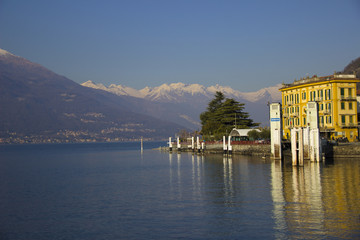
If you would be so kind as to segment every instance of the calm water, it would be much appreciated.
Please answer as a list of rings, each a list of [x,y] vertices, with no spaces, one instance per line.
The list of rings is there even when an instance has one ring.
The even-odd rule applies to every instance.
[[[308,163],[301,169],[269,160],[234,155],[232,159],[223,159],[222,155],[196,156],[187,153],[171,154],[149,149],[158,146],[165,146],[165,143],[144,143],[145,150],[141,153],[139,143],[98,144],[34,145],[0,146],[0,239],[155,239],[360,239],[360,159],[354,160],[347,159],[325,164]]]

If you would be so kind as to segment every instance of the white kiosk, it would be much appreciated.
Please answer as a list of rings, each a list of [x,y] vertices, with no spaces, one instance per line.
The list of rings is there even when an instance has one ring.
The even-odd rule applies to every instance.
[[[277,160],[281,160],[282,156],[281,140],[282,136],[282,125],[281,108],[281,104],[279,103],[273,103],[271,104],[270,105],[270,120],[271,140],[271,156],[272,158]]]

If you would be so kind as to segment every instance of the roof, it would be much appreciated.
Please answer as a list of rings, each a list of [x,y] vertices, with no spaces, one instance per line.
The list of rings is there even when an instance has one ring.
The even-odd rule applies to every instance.
[[[299,79],[301,80],[295,80],[293,83],[289,84],[283,84],[283,87],[279,89],[280,91],[284,90],[288,88],[297,87],[303,85],[310,84],[314,84],[326,81],[343,80],[345,80],[355,82],[359,82],[359,80],[360,79],[356,78],[356,75],[350,74],[335,74],[333,75],[319,77],[315,75],[313,77],[309,78],[310,77]]]
[[[261,131],[258,129],[234,129],[236,128],[232,129],[232,131],[231,131],[229,136],[248,136],[248,132],[254,130],[258,131],[259,132]]]

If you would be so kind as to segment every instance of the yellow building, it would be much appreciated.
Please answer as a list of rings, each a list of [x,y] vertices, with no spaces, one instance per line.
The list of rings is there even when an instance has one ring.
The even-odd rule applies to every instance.
[[[358,136],[357,102],[356,97],[356,83],[360,82],[356,75],[342,74],[334,74],[334,75],[322,77],[313,76],[312,78],[307,78],[296,80],[291,84],[284,84],[280,90],[282,93],[282,118],[284,138],[289,139],[290,135],[290,129],[295,127],[305,127],[308,125],[307,120],[307,102],[317,102],[318,106],[319,127],[321,136],[330,139],[346,138],[351,142],[356,140]]]

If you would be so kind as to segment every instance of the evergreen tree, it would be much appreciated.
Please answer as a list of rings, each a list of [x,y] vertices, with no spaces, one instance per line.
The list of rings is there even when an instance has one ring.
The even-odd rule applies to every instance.
[[[253,120],[249,118],[249,114],[246,112],[244,112],[244,104],[234,100],[234,99],[225,98],[223,93],[219,92],[216,92],[214,99],[209,102],[206,112],[201,113],[200,118],[202,126],[201,133],[205,138],[209,139],[210,136],[212,136],[216,139],[220,139],[224,135],[228,135],[234,127],[239,128],[248,128],[260,125],[253,122]]]

